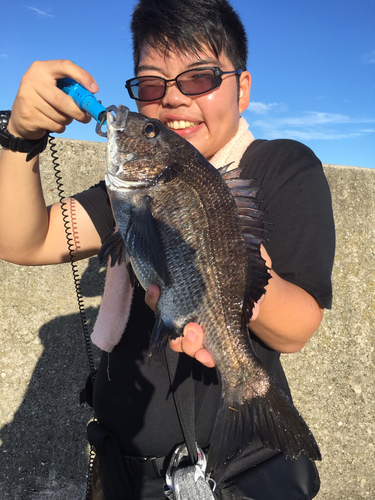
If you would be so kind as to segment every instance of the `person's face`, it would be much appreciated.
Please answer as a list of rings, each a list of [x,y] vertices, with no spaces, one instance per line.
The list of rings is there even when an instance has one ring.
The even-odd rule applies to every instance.
[[[182,94],[174,82],[169,83],[165,96],[158,100],[150,102],[136,102],[139,112],[151,118],[156,118],[187,140],[202,153],[208,160],[231,139],[237,132],[240,114],[248,107],[251,82],[251,75],[247,72],[243,72],[239,77],[234,74],[223,75],[221,86],[207,93],[196,96],[187,96]],[[209,49],[198,56],[192,53],[188,55],[183,55],[171,52],[166,55],[146,44],[141,52],[140,61],[137,76],[143,76],[147,75],[160,76],[166,79],[172,79],[184,71],[198,67],[215,66],[219,67],[224,71],[236,70],[224,53],[217,59]],[[237,78],[240,78],[240,92],[237,83]]]

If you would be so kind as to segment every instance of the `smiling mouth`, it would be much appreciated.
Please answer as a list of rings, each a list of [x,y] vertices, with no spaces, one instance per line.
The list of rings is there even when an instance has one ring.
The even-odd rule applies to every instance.
[[[166,122],[166,126],[171,129],[174,130],[182,130],[190,128],[192,128],[199,125],[201,123],[199,122],[194,122],[182,120],[176,121],[178,120],[173,120],[175,121],[170,121]]]

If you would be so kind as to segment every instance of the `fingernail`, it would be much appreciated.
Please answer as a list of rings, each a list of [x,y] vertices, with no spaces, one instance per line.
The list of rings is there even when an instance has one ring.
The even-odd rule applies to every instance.
[[[94,81],[90,86],[90,90],[95,93],[96,92],[100,89],[99,88],[98,84]]]
[[[184,335],[185,337],[189,337],[190,340],[194,341],[197,339],[197,335],[196,331],[193,328],[187,327],[185,329]]]

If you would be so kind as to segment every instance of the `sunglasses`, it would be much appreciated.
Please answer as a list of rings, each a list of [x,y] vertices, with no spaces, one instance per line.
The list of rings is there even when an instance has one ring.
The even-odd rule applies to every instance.
[[[233,74],[240,75],[243,71],[241,68],[233,71],[223,71],[218,67],[204,67],[190,70],[181,73],[173,79],[168,80],[164,78],[156,76],[143,76],[130,79],[126,81],[125,86],[129,94],[130,98],[140,101],[146,102],[160,99],[164,97],[166,92],[168,82],[175,82],[181,93],[188,96],[193,96],[203,94],[212,90],[220,86],[222,82],[222,76],[226,74]]]

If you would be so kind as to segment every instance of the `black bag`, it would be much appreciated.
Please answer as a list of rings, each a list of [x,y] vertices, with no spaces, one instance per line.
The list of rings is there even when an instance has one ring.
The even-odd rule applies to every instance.
[[[310,500],[316,496],[320,487],[320,481],[318,471],[314,462],[310,460],[302,452],[297,459],[288,459],[282,454],[265,448],[259,440],[256,440],[232,462],[220,469],[218,476],[213,478],[218,483],[214,493],[218,500]],[[166,354],[167,364],[177,410],[183,434],[192,459],[192,463],[196,463],[193,457],[195,449],[194,407],[191,403],[194,399],[194,390],[192,378],[185,380],[183,386],[175,387],[174,380],[178,362],[178,354],[174,353],[166,348]]]
[[[286,458],[283,454],[280,453],[275,456],[247,470],[236,476],[230,481],[227,488],[232,489],[240,495],[239,498],[246,500],[310,500],[316,496],[320,488],[320,481],[318,472],[315,463],[307,458],[302,452],[297,459]],[[217,496],[222,500],[231,499],[226,493],[225,481]]]

